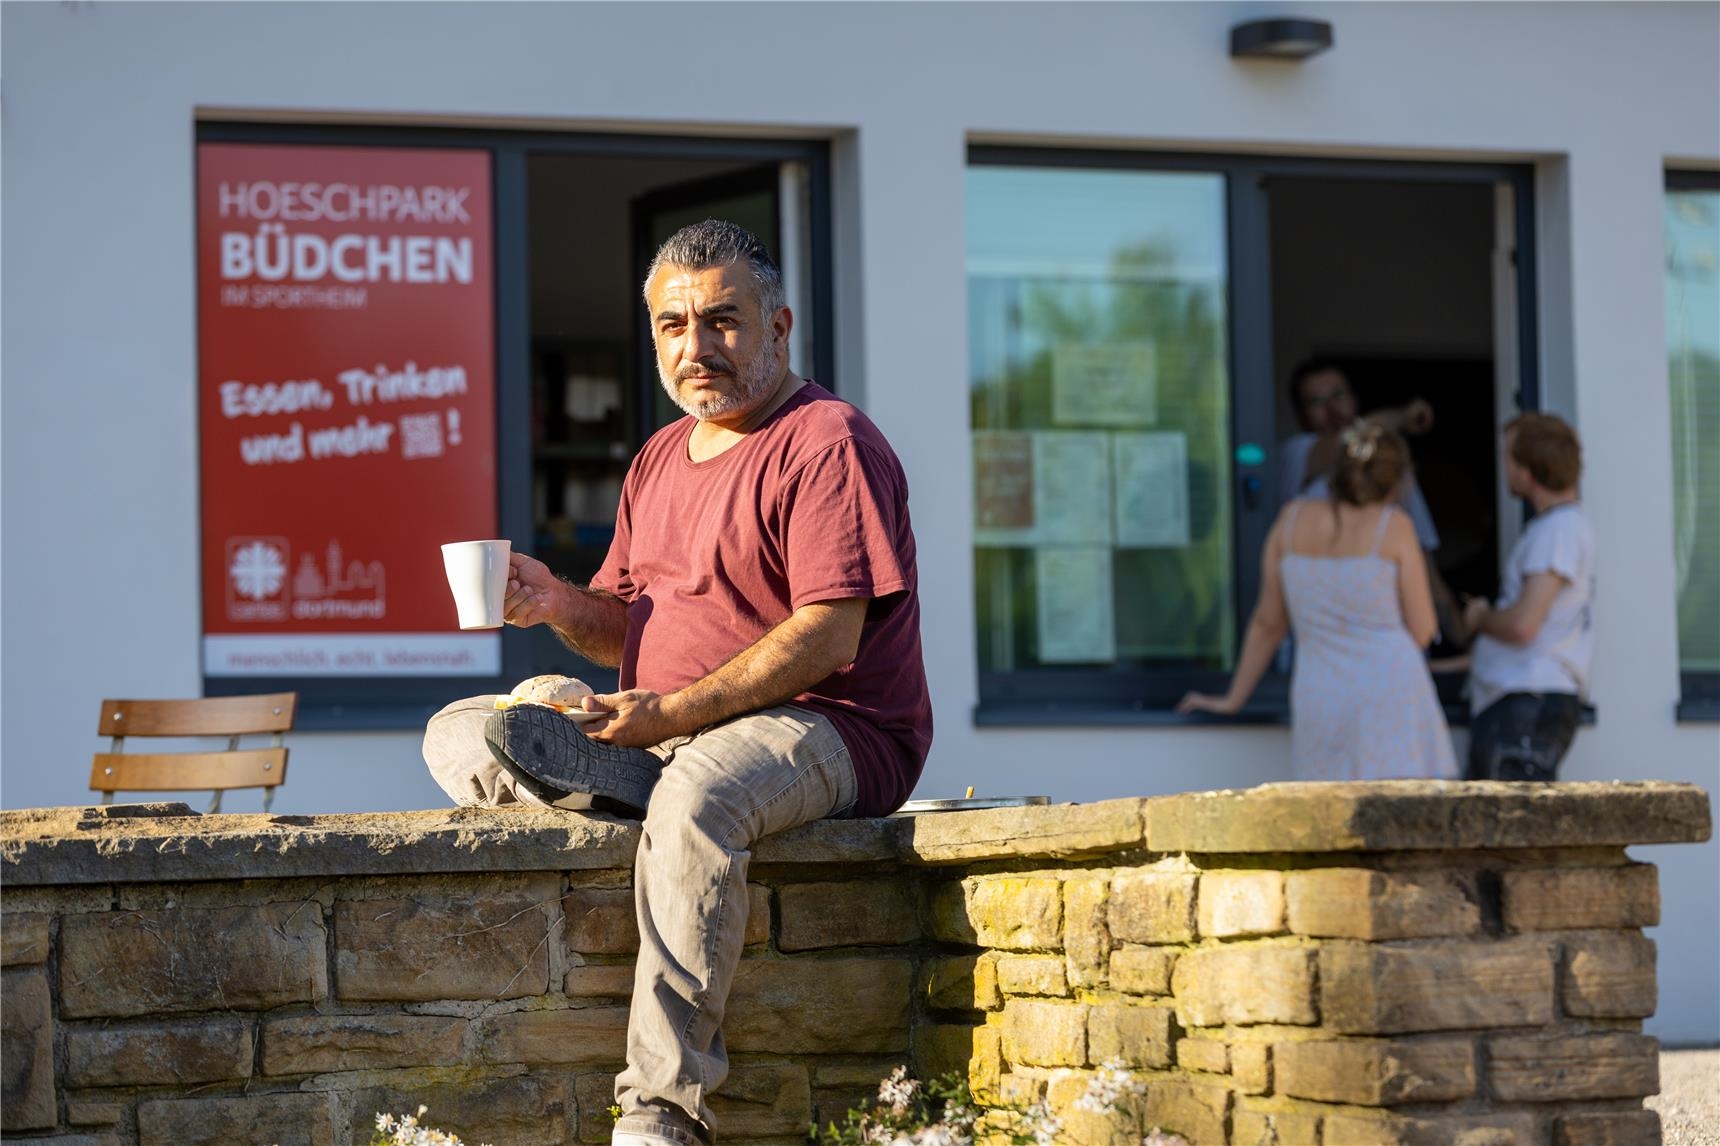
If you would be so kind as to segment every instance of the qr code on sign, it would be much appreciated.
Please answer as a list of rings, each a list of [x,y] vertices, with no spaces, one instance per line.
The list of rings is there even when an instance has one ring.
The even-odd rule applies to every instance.
[[[441,415],[437,413],[402,415],[398,420],[403,458],[408,459],[440,456],[444,453]]]

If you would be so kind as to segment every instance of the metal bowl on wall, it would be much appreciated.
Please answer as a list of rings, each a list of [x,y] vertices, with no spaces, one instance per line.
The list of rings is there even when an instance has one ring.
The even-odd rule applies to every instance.
[[[940,799],[910,800],[892,815],[904,816],[951,811],[962,811],[1047,805],[1051,802],[1049,796],[1035,795],[1030,796],[996,797],[975,797]]]

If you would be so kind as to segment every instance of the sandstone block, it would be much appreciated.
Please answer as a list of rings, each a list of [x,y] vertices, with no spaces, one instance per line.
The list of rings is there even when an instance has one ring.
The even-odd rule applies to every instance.
[[[1111,953],[1109,974],[1110,984],[1115,990],[1129,994],[1163,996],[1171,993],[1172,970],[1180,950],[1166,947],[1131,947],[1117,950]]]
[[[1062,898],[1060,882],[1052,878],[985,876],[974,881],[968,904],[968,914],[980,946],[1009,950],[1058,949],[1062,930]]]
[[[578,1142],[592,1146],[611,1143],[614,1121],[608,1110],[614,1100],[614,1075],[607,1073],[581,1073],[574,1079],[575,1104],[577,1115]]]
[[[928,896],[925,924],[926,934],[943,942],[978,945],[977,932],[969,914],[969,900],[973,889],[969,881],[936,884]]]
[[[1176,1065],[1181,1069],[1228,1075],[1230,1069],[1229,1045],[1219,1039],[1189,1037],[1176,1042]]]
[[[920,996],[933,1011],[995,1010],[1002,1005],[997,972],[998,956],[992,952],[978,955],[957,956],[928,960],[921,972]]]
[[[1661,1128],[1659,1114],[1652,1110],[1585,1112],[1561,1115],[1554,1123],[1553,1146],[1635,1146],[1661,1142]]]
[[[1609,1034],[1556,1037],[1496,1037],[1489,1041],[1488,1083],[1495,1097],[1505,1101],[1543,1102],[1609,1098],[1636,1098],[1658,1092],[1658,1042],[1654,1037],[1622,1032]]]
[[[554,881],[536,880],[497,884],[484,890],[381,900],[341,900],[335,906],[337,993],[342,1000],[419,1002],[452,999],[490,1000],[538,995],[548,991],[548,941],[552,926],[549,913],[556,901]]]
[[[1274,871],[1205,872],[1200,878],[1198,894],[1198,926],[1200,934],[1207,937],[1229,938],[1278,934],[1284,930],[1285,910],[1285,873]]]
[[[1011,1000],[1004,1005],[1003,1054],[1010,1064],[1034,1066],[1081,1066],[1087,1062],[1087,1006],[1078,1004]]]
[[[1006,996],[1066,996],[1070,993],[1064,957],[1054,955],[1004,955],[996,961],[997,987]]]
[[[1428,1117],[1383,1114],[1377,1117],[1334,1112],[1324,1118],[1324,1142],[1329,1146],[1509,1146],[1539,1146],[1543,1140],[1534,1115],[1520,1113],[1494,1114],[1456,1114]]]
[[[1617,867],[1506,870],[1501,874],[1503,918],[1508,929],[1519,931],[1582,929],[1616,929],[1650,927],[1660,922],[1657,870],[1653,864],[1631,864]]]
[[[1000,1101],[1004,1104],[1014,1106],[1028,1106],[1040,1101],[1045,1097],[1047,1084],[1044,1078],[1031,1075],[1010,1073],[1002,1076],[999,1086]]]
[[[988,1103],[997,1102],[1004,1064],[1002,1048],[1002,1030],[1000,1026],[988,1024],[974,1029],[968,1075],[970,1090],[977,1100]]]
[[[933,864],[1029,856],[1062,858],[1111,854],[1121,850],[1137,850],[1146,844],[1142,812],[1146,801],[1137,797],[1086,804],[1018,807],[921,816],[894,821],[909,829],[902,834],[902,850],[912,863]]]
[[[769,888],[759,884],[748,884],[748,914],[744,940],[746,946],[768,943],[771,935],[771,893]]]
[[[1449,1101],[1473,1094],[1477,1083],[1474,1045],[1465,1039],[1439,1039],[1423,1041],[1356,1039],[1277,1043],[1274,1052],[1274,1083],[1279,1094],[1320,1101],[1366,1106],[1386,1106],[1404,1103]]]
[[[810,1081],[806,1066],[796,1063],[737,1065],[722,1086],[709,1100],[713,1115],[724,1140],[743,1141],[778,1135],[804,1135],[812,1116]]]
[[[8,967],[40,964],[46,961],[48,951],[49,917],[46,913],[19,912],[5,914],[0,920],[0,966]]]
[[[824,959],[743,959],[738,966],[723,1026],[729,1052],[784,1054],[882,1053],[907,1050],[913,971],[909,960],[881,957]]]
[[[210,909],[183,908],[76,915],[62,918],[59,954],[62,1017],[79,1018],[225,1009],[262,1010],[290,1003],[314,1002],[327,997],[326,931],[316,903],[273,903]]]
[[[1251,788],[1156,797],[1146,801],[1148,849],[1162,854],[1191,853],[1221,854],[1404,851],[1432,849],[1562,848],[1577,840],[1594,847],[1671,842],[1701,842],[1711,837],[1709,795],[1698,785],[1660,782],[1595,782],[1537,786],[1426,781],[1355,781],[1340,787],[1327,783],[1273,783]]]
[[[1564,942],[1560,971],[1560,991],[1565,1014],[1579,1017],[1644,1018],[1653,1015],[1656,1003],[1656,947],[1653,941],[1635,932],[1595,932]]]
[[[1229,1119],[1232,1096],[1229,1090],[1216,1086],[1207,1086],[1178,1081],[1154,1081],[1149,1083],[1146,1102],[1146,1121],[1149,1126],[1157,1125],[1164,1131],[1180,1134],[1191,1143],[1222,1143],[1226,1141],[1226,1123]]]
[[[1046,1104],[1061,1123],[1056,1140],[1059,1146],[1139,1146],[1145,1107],[1144,1095],[1120,1095],[1110,1111],[1103,1113],[1086,1108],[1083,1101],[1088,1093],[1091,1075],[1059,1071],[1049,1079],[1046,1089]]]
[[[590,1007],[582,1008],[519,1011],[495,1016],[485,1021],[480,1031],[480,1054],[486,1063],[521,1063],[529,1065],[618,1065],[625,1060],[627,1015],[626,1007]]]
[[[112,1125],[121,1121],[126,1108],[118,1103],[68,1101],[67,1106],[67,1121],[73,1126],[99,1126]]]
[[[210,1083],[251,1077],[255,1044],[253,1022],[249,1018],[145,1023],[137,1025],[81,1027],[66,1032],[67,1086],[90,1087]]]
[[[1113,878],[1108,916],[1110,934],[1119,942],[1158,944],[1191,942],[1196,934],[1195,896],[1196,880],[1194,874],[1138,871],[1118,874]]]
[[[635,967],[631,964],[593,964],[569,967],[564,979],[564,993],[573,999],[594,998],[632,998]]]
[[[1304,947],[1252,945],[1200,949],[1183,953],[1177,960],[1172,982],[1178,1019],[1186,1026],[1243,1025],[1261,1023],[1308,1025],[1320,1021],[1314,1002],[1314,951]]]
[[[380,1014],[376,1015],[309,1015],[265,1019],[262,1033],[263,1073],[269,1075],[314,1074],[361,1070],[456,1065],[462,1061],[462,1046],[467,1020],[456,1017]]]
[[[346,1108],[351,1113],[341,1143],[353,1146],[370,1142],[376,1113],[389,1112],[398,1115],[414,1113],[420,1104],[429,1107],[423,1122],[471,1144],[492,1143],[496,1146],[565,1146],[576,1124],[570,1077],[560,1074],[528,1074],[487,1080],[427,1082],[417,1078],[357,1091]],[[233,1145],[264,1146],[275,1139],[232,1139]]]
[[[0,1128],[9,1131],[52,1128],[57,1118],[54,1055],[54,1028],[49,984],[43,969],[0,972]]]
[[[1541,1026],[1553,1017],[1553,961],[1549,943],[1527,937],[1494,941],[1446,940],[1399,948],[1376,947],[1347,943],[1328,944],[1321,952],[1320,972],[1325,1020],[1331,1028],[1342,1033],[1383,1034],[1496,1027]]]
[[[1244,1109],[1239,1105],[1233,1116],[1232,1146],[1320,1146],[1320,1117],[1316,1114],[1288,1111]]]
[[[1289,930],[1300,935],[1378,940],[1464,935],[1480,930],[1479,893],[1471,876],[1449,871],[1412,871],[1390,872],[1356,868],[1327,868],[1289,873],[1287,884]]]
[[[914,1031],[910,1055],[910,1073],[921,1079],[935,1078],[956,1071],[967,1078],[977,1066],[985,1066],[977,1061],[983,1048],[980,1044],[982,1034],[989,1034],[992,1044],[997,1043],[997,1032],[987,1027],[973,1027],[966,1024],[919,1024]],[[876,1093],[878,1080],[888,1075],[887,1071],[872,1080],[871,1090]]]
[[[1063,885],[1063,915],[1064,931],[1063,946],[1068,964],[1068,982],[1075,987],[1101,987],[1106,979],[1112,942],[1108,921],[1109,878],[1068,878]]]
[[[331,1095],[322,1094],[272,1094],[233,1098],[190,1099],[142,1102],[138,1108],[139,1146],[231,1146],[238,1143],[278,1146],[333,1146],[336,1140]],[[366,1132],[374,1128],[374,1113],[385,1107],[369,1107]]]
[[[635,953],[639,948],[639,939],[633,890],[627,889],[576,887],[562,898],[562,907],[567,919],[567,944],[570,950],[582,953],[615,955]]]
[[[777,890],[781,917],[777,948],[786,952],[850,946],[899,944],[919,938],[918,912],[912,885],[901,879],[791,884]]]
[[[1271,1046],[1265,1043],[1239,1042],[1230,1047],[1231,1071],[1236,1089],[1245,1094],[1256,1095],[1266,1094],[1273,1089],[1273,1059]]]
[[[1096,1066],[1119,1061],[1127,1067],[1161,1069],[1172,1065],[1172,1009],[1125,1003],[1092,1004],[1089,1011],[1087,1027],[1087,1061]]]

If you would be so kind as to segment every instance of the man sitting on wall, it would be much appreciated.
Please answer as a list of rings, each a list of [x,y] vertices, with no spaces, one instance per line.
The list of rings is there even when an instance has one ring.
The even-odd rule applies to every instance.
[[[1508,557],[1498,606],[1478,598],[1466,602],[1464,628],[1475,636],[1470,677],[1472,716],[1468,779],[1552,781],[1575,736],[1593,648],[1592,617],[1595,577],[1595,541],[1578,502],[1582,447],[1574,430],[1557,416],[1529,412],[1510,421],[1504,429],[1503,464],[1510,492],[1528,501],[1535,513]]]
[[[591,777],[653,778],[637,854],[635,888],[640,938],[624,1072],[616,1080],[620,1119],[611,1142],[631,1146],[709,1142],[713,1122],[707,1099],[728,1074],[721,1022],[744,940],[750,848],[759,837],[821,817],[882,816],[902,804],[918,779],[933,731],[921,653],[915,553],[903,470],[884,436],[859,410],[788,369],[787,342],[792,320],[777,267],[756,237],[733,224],[709,220],[677,232],[656,253],[645,286],[661,382],[688,416],[653,435],[629,468],[608,559],[587,588],[567,583],[528,555],[512,556],[506,619],[515,625],[549,624],[564,643],[591,661],[620,668],[620,691],[580,702],[607,717],[581,726],[551,708],[525,704],[494,712],[490,696],[455,703],[431,719],[423,752],[438,781],[459,803],[554,803],[591,788]]]

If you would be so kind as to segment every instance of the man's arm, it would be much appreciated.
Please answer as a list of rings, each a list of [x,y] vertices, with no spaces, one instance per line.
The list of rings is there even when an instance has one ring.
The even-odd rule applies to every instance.
[[[676,736],[689,735],[712,724],[787,701],[855,660],[870,599],[848,598],[806,604],[706,677],[666,696],[640,689],[585,699],[587,710],[614,712],[612,719],[586,729],[596,739],[633,747],[647,747]]]
[[[522,627],[547,623],[566,646],[596,664],[614,668],[620,664],[626,633],[626,603],[607,592],[578,587],[554,575],[542,562],[518,552],[510,554],[510,575],[504,605],[504,621]]]
[[[1544,623],[1555,599],[1569,581],[1555,571],[1543,570],[1528,576],[1516,601],[1506,609],[1494,609],[1486,600],[1478,598],[1469,600],[1464,612],[1464,622],[1470,636],[1485,634],[1508,644],[1521,645],[1533,641]]]

